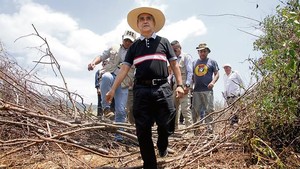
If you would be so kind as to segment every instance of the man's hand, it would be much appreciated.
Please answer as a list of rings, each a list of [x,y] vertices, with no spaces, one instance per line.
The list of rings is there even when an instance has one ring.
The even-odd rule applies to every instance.
[[[90,63],[89,65],[88,63],[88,69],[89,71],[93,70],[96,65],[94,63]]]
[[[107,93],[105,98],[108,103],[111,103],[115,93],[115,91],[111,90],[110,89]]]
[[[177,87],[176,90],[176,98],[179,99],[183,97],[184,95],[184,91],[183,87]]]
[[[101,91],[100,88],[97,88],[97,94],[100,95],[101,95]]]
[[[214,87],[214,83],[209,83],[208,85],[208,89],[212,89]]]
[[[189,92],[190,88],[188,87],[184,87],[184,95],[187,95]]]

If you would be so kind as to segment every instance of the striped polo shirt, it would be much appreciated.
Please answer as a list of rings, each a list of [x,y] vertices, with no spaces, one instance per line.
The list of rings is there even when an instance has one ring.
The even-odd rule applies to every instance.
[[[169,41],[165,38],[157,35],[153,33],[152,37],[148,39],[142,36],[131,45],[127,52],[125,59],[123,63],[130,66],[134,65],[136,67],[135,78],[138,79],[148,80],[153,79],[158,79],[167,78],[169,74],[168,73],[168,61],[177,60],[177,58]]]

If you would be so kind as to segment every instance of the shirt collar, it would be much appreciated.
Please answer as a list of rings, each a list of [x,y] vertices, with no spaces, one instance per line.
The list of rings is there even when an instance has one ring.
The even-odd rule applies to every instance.
[[[156,35],[155,31],[151,36],[151,38],[155,39],[157,35]],[[139,38],[142,42],[145,38],[146,39],[145,37],[141,35]],[[149,39],[150,39],[150,38],[149,37]]]

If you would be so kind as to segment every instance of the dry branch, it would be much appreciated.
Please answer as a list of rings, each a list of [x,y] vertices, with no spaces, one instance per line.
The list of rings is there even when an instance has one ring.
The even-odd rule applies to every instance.
[[[81,166],[84,168],[102,168],[106,167],[119,168],[142,168],[135,128],[128,123],[115,123],[107,121],[100,121],[84,109],[77,107],[83,104],[76,105],[74,96],[81,98],[80,96],[68,91],[67,84],[61,72],[61,68],[51,51],[48,42],[38,32],[33,25],[35,33],[18,38],[28,38],[32,36],[38,36],[43,42],[40,47],[34,48],[42,51],[43,55],[36,63],[34,70],[39,64],[49,64],[55,67],[59,72],[65,86],[61,87],[45,83],[31,71],[24,70],[8,57],[5,53],[0,51],[1,62],[0,63],[0,81],[1,79],[0,91],[0,164],[4,164],[9,167],[28,166],[37,163],[45,163],[50,161],[66,168],[73,168],[72,164],[68,163],[65,159],[72,161],[76,167]],[[246,111],[248,105],[244,103],[243,98],[249,97],[250,91],[245,91],[247,92],[231,105],[221,110],[215,111],[209,115],[215,117],[212,123],[217,127],[212,137],[206,130],[206,124],[201,124],[205,119],[185,129],[179,129],[169,138],[169,157],[164,159],[158,158],[158,162],[162,167],[177,168],[196,168],[203,157],[211,155],[218,150],[233,147],[242,148],[241,144],[236,143],[232,143],[235,134],[243,129],[248,117],[242,113]],[[232,114],[239,114],[241,123],[239,127],[234,129],[229,127],[228,120]],[[97,161],[109,161],[102,164],[94,164],[90,161],[86,161],[86,156],[91,156],[97,158]],[[115,142],[114,137],[115,133],[120,134],[124,137],[124,142]],[[194,130],[195,136],[186,138],[184,134]],[[154,144],[157,140],[157,133],[154,127],[153,132],[153,138]],[[41,93],[39,89],[43,87],[49,89],[47,94]],[[50,57],[51,63],[46,63],[42,60],[46,57]],[[74,123],[74,117],[79,119],[78,123]],[[45,51],[42,47],[45,46]]]

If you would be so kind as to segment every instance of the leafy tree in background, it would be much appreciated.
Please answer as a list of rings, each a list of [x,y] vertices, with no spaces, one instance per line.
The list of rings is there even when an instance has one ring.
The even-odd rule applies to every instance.
[[[261,25],[264,33],[254,44],[254,49],[262,52],[263,56],[258,60],[254,62],[254,67],[252,72],[256,77],[260,77],[259,83],[254,96],[253,109],[255,113],[251,123],[252,128],[249,142],[257,160],[262,163],[265,162],[270,163],[278,168],[292,168],[300,166],[299,158],[291,160],[293,153],[300,153],[300,8],[298,0],[289,0],[282,9],[278,6],[276,15],[266,17]]]

